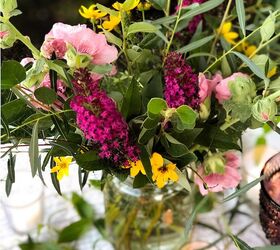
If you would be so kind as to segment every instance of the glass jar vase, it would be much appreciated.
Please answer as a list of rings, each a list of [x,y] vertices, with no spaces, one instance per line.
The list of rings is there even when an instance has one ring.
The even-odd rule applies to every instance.
[[[191,199],[187,191],[183,190],[180,186],[173,184],[161,189],[149,184],[142,188],[136,190],[132,186],[132,179],[127,179],[124,183],[115,178],[107,182],[104,192],[105,198],[105,219],[107,232],[112,243],[116,250],[174,250],[178,250],[185,243],[184,228],[187,220],[192,210],[192,204]]]

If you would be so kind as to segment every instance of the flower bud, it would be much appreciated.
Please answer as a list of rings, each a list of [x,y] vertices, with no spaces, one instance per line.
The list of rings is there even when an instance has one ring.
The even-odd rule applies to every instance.
[[[213,173],[222,174],[224,173],[225,169],[225,162],[226,162],[223,156],[222,155],[217,153],[218,154],[214,154],[205,159],[203,164],[204,166],[205,173],[208,175]]]
[[[9,16],[10,12],[17,8],[17,1],[15,0],[1,0],[0,3],[0,12],[2,12],[4,17],[7,16]]]
[[[203,120],[207,120],[210,114],[210,98],[207,98],[205,102],[200,104],[199,113],[199,117]]]
[[[272,121],[277,113],[278,109],[277,105],[275,101],[269,98],[259,99],[253,106],[252,109],[252,113],[255,119],[261,122],[263,122]]]
[[[0,48],[2,49],[6,49],[12,47],[15,41],[16,41],[16,37],[10,30],[7,24],[1,24],[0,37]]]
[[[73,46],[69,45],[68,44],[68,49],[66,53],[65,54],[65,58],[67,62],[67,64],[70,68],[74,68],[78,69],[81,68],[86,68],[92,61],[92,57],[87,54],[78,53]]]

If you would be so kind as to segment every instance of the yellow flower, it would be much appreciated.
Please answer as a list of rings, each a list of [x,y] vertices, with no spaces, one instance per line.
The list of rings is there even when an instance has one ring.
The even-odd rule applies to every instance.
[[[176,168],[176,164],[170,163],[166,165],[164,164],[164,160],[162,156],[159,154],[155,152],[152,156],[151,159],[151,163],[153,175],[152,178],[154,182],[155,180],[158,187],[159,188],[165,187],[164,186],[169,179],[175,182],[176,181],[178,181],[178,176],[175,170]]]
[[[105,30],[110,31],[114,29],[121,21],[121,17],[120,15],[116,16],[110,15],[109,20],[103,22],[102,25],[102,26]]]
[[[218,30],[219,34],[223,36],[226,41],[231,44],[235,44],[237,43],[233,40],[239,37],[238,33],[231,31],[232,25],[232,23],[230,22],[225,22],[222,27],[221,26]]]
[[[244,41],[241,45],[237,47],[237,50],[244,53],[247,57],[249,57],[256,51],[257,47],[254,45],[250,45],[248,42]]]
[[[51,173],[57,173],[57,179],[60,181],[65,175],[68,176],[69,174],[69,166],[72,161],[72,157],[54,157],[54,160],[56,164],[56,166],[51,169]]]
[[[80,15],[84,17],[84,18],[91,19],[95,19],[93,20],[99,19],[105,16],[106,15],[108,14],[104,12],[99,11],[101,10],[96,9],[96,5],[94,4],[92,5],[88,8],[86,8],[86,7],[82,5],[79,10]]]
[[[145,2],[145,3],[140,2],[137,6],[138,11],[146,11],[150,9],[151,8],[151,4],[149,2]]]
[[[275,66],[270,70],[268,71],[267,76],[269,78],[273,77],[277,72],[277,66]]]
[[[130,167],[131,165],[130,172],[131,177],[135,177],[140,171],[143,175],[146,175],[146,173],[143,165],[141,161],[142,160],[139,160],[135,162],[130,162]]]

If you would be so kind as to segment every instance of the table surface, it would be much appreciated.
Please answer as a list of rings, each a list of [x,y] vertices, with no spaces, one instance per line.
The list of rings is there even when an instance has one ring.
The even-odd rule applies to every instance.
[[[45,179],[47,185],[44,189],[43,200],[44,217],[42,223],[44,225],[50,224],[57,228],[61,228],[76,220],[78,216],[68,199],[73,191],[81,194],[79,188],[77,174],[78,167],[73,163],[70,167],[69,177],[65,177],[61,182],[61,187],[64,197],[58,196],[51,183],[50,177]],[[264,235],[259,223],[258,214],[258,187],[254,187],[256,188],[248,194],[248,202],[240,206],[240,213],[235,216],[230,226],[233,234],[238,234],[240,238],[246,242],[251,246],[263,246],[269,244]],[[211,227],[224,232],[225,228],[223,218],[220,212],[232,209],[235,205],[234,201],[220,205],[210,213],[205,213],[198,216],[197,222],[192,231],[191,236],[192,241],[215,242],[220,236]],[[253,133],[249,132],[245,134],[245,149],[243,153],[244,169],[243,173],[249,181],[257,176],[264,161],[273,153],[280,150],[280,136],[273,133],[269,136],[266,151],[264,158],[259,164],[259,168],[255,168],[255,175],[248,166],[255,165],[249,160],[252,160],[252,151],[254,148],[254,141],[261,132]],[[2,205],[0,203],[0,250],[19,250],[18,243],[26,241],[27,236],[15,233],[11,227]],[[102,239],[97,230],[93,229],[75,244],[76,249],[81,250],[113,250],[113,247],[106,240]],[[83,197],[95,208],[97,215],[104,216],[103,192],[91,187],[86,186],[82,193]],[[4,186],[4,181],[6,177],[6,159],[5,157],[0,160],[1,167],[0,176],[0,198],[5,199],[3,194]],[[232,250],[237,249],[227,236],[216,244],[216,248],[222,250]],[[22,153],[17,162],[22,168],[29,167],[28,154]],[[41,239],[46,239],[51,236],[44,226],[38,238]],[[99,179],[100,173],[91,173],[90,179]],[[32,230],[31,235],[37,237],[37,230]],[[207,221],[207,226],[203,225]],[[5,151],[2,147],[1,152]],[[247,229],[240,233],[246,227]]]

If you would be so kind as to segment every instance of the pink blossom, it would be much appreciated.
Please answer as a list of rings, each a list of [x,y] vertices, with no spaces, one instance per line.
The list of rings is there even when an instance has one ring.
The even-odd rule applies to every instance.
[[[0,31],[0,39],[2,39],[10,33],[7,31]]]
[[[200,101],[201,103],[205,101],[205,100],[209,95],[211,98],[212,93],[216,87],[218,83],[222,80],[222,76],[218,73],[214,75],[213,79],[207,79],[205,75],[201,73],[200,73],[198,78],[199,84],[199,93]]]
[[[43,53],[44,56],[50,59],[53,53],[55,53],[56,57],[57,58],[62,59],[64,56],[67,50],[67,47],[65,41],[61,39],[47,39],[43,44],[41,49]]]
[[[204,195],[208,194],[208,192],[218,192],[222,191],[226,189],[235,188],[239,183],[241,179],[241,176],[238,171],[238,167],[240,166],[240,159],[236,153],[232,151],[228,151],[224,153],[224,157],[226,161],[225,166],[225,172],[222,174],[214,173],[207,175],[206,175],[204,170],[204,166],[202,165],[199,166],[197,171],[200,176],[202,177],[208,188],[206,189],[203,184],[203,181],[197,176],[195,176],[195,182],[199,187],[200,192],[203,196]]]
[[[105,64],[110,63],[117,59],[117,55],[118,53],[117,49],[113,46],[108,45],[106,39],[105,35],[96,33],[92,30],[86,27],[86,25],[79,25],[73,26],[61,23],[57,23],[53,25],[51,30],[45,37],[45,41],[41,49],[49,58],[51,56],[50,52],[55,52],[56,48],[60,54],[58,55],[63,57],[65,53],[64,49],[67,43],[69,43],[79,52],[88,54],[92,56],[92,62],[95,64]],[[57,43],[53,44],[55,40]],[[52,45],[54,47],[51,49]]]
[[[20,63],[23,67],[24,66],[31,62],[34,63],[35,61],[35,59],[30,57],[25,57],[27,58],[23,58]]]
[[[229,89],[229,84],[231,81],[235,81],[237,77],[247,77],[247,75],[239,72],[237,72],[226,78],[220,81],[219,85],[218,83],[215,89],[216,93],[216,98],[218,99],[219,103],[221,103],[226,100],[229,100],[231,97],[231,93]]]

